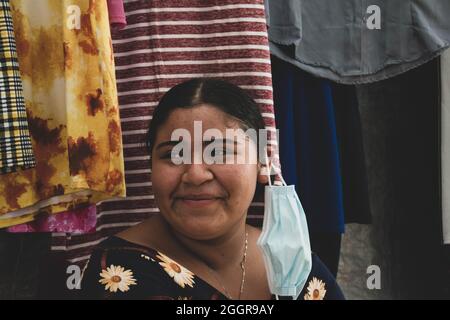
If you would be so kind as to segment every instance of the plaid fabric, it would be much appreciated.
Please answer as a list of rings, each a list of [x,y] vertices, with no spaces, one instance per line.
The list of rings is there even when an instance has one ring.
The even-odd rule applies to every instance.
[[[35,161],[29,131],[22,86],[17,56],[14,36],[13,25],[9,4],[9,0],[0,0],[0,173],[6,173],[15,171],[20,168],[27,169],[35,166]]]

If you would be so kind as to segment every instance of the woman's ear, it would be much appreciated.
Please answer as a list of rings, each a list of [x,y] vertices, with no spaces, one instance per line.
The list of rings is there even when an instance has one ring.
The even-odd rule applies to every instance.
[[[269,180],[268,171],[268,167],[265,165],[260,164],[258,167],[258,175],[257,179],[258,183],[264,184],[262,185],[268,184]]]

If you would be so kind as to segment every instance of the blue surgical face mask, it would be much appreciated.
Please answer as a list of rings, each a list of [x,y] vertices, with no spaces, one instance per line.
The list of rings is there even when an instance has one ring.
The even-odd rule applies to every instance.
[[[277,296],[290,296],[297,300],[309,276],[312,266],[312,260],[309,236],[306,218],[304,211],[293,185],[287,186],[282,178],[283,186],[275,186],[271,184],[269,176],[269,186],[265,186],[265,209],[263,227],[262,232],[257,243],[262,251],[267,274],[268,278],[268,282],[271,293]]]

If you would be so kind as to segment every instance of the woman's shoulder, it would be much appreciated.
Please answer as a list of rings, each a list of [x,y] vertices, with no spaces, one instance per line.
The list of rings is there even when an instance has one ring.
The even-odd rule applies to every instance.
[[[94,247],[93,251],[137,251],[148,252],[153,251],[153,249],[136,243],[124,238],[118,234],[113,236],[109,237],[104,240]]]
[[[139,245],[118,237],[114,236],[103,241],[94,248],[90,258],[82,275],[81,290],[81,298],[92,299],[116,299],[139,298],[154,298],[162,295],[166,292],[168,297],[172,295],[174,287],[172,283],[168,281],[163,267],[161,266],[167,258],[156,250]],[[155,294],[148,291],[148,288],[152,288]]]
[[[98,245],[94,250],[82,277],[80,298],[85,299],[144,299],[161,300],[220,299],[224,298],[221,294],[189,270],[163,253],[152,248],[126,240],[116,236],[107,239]]]
[[[299,299],[310,300],[344,300],[345,298],[335,278],[328,269],[325,265],[315,253],[312,253],[312,268],[306,283],[302,292]]]
[[[131,265],[140,264],[143,259],[147,261],[157,256],[158,252],[152,248],[137,244],[117,236],[113,236],[106,239],[93,248],[89,264],[94,261],[99,262],[100,266],[104,268],[111,264],[126,264]]]

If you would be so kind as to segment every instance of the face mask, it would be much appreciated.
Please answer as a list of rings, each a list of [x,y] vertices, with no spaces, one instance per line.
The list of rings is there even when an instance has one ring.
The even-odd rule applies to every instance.
[[[258,245],[262,251],[268,277],[268,282],[271,293],[277,296],[290,296],[297,300],[307,280],[311,270],[312,262],[310,243],[306,217],[298,196],[293,185],[287,186],[285,182],[282,178],[283,186],[272,186],[269,175],[269,186],[265,186],[265,211],[262,232],[257,242]]]

